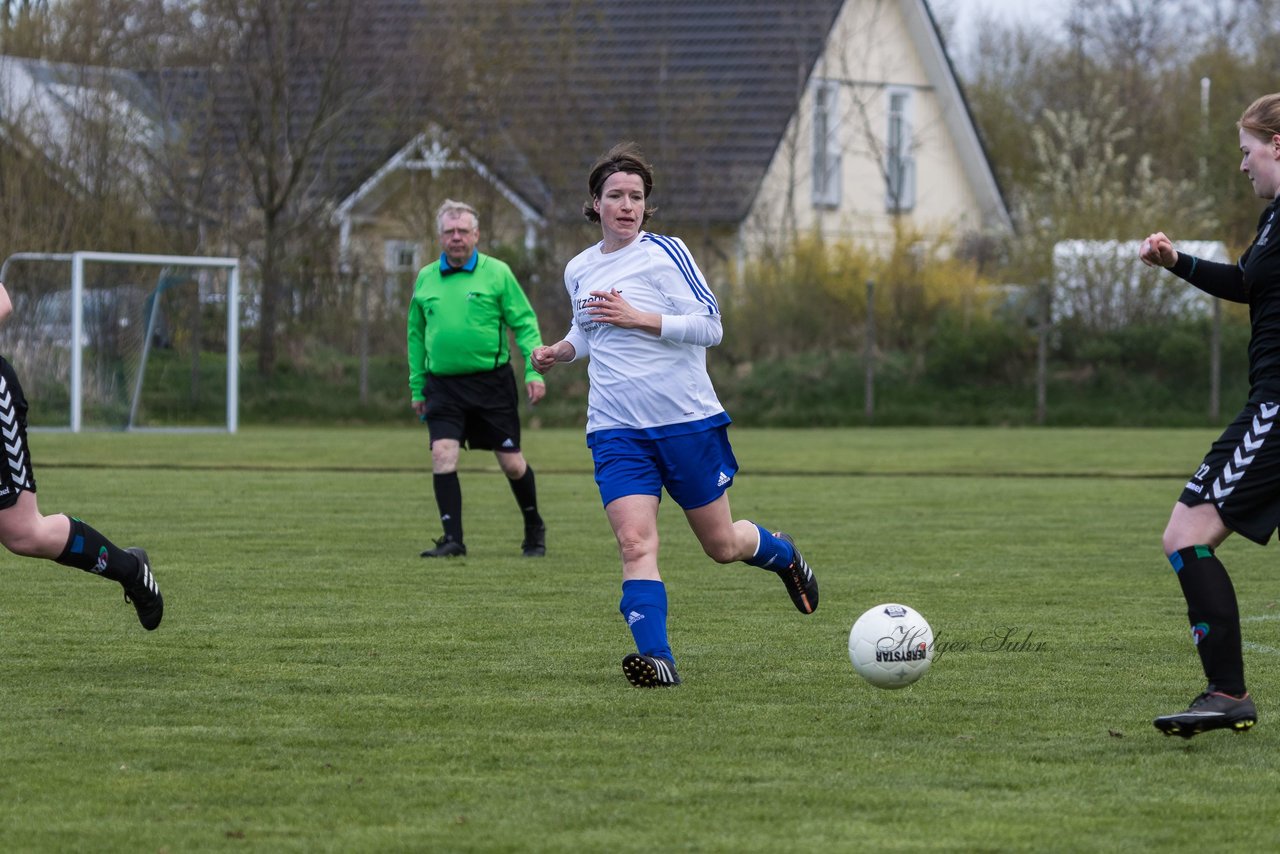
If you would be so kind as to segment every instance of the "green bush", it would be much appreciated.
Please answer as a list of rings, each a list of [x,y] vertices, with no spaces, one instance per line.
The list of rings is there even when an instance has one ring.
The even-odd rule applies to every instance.
[[[1032,288],[983,285],[972,265],[941,247],[904,233],[903,247],[879,261],[869,252],[812,239],[799,241],[789,257],[762,259],[746,266],[743,282],[720,289],[726,340],[709,352],[708,363],[721,400],[735,421],[743,426],[784,427],[878,425],[1026,425],[1036,423],[1038,341],[1035,322],[1038,300]],[[1247,396],[1247,316],[1228,306],[1222,327],[1222,380],[1220,413],[1209,414],[1210,321],[1180,318],[1101,331],[1066,322],[1052,328],[1048,341],[1046,422],[1051,425],[1146,426],[1220,424]],[[366,399],[360,400],[360,363],[345,343],[326,343],[318,327],[292,348],[269,377],[257,372],[255,353],[242,352],[240,418],[246,424],[412,424],[403,353],[398,347],[369,359]],[[189,369],[182,358],[157,354],[147,377],[147,423],[178,423],[194,407],[215,423],[220,417],[222,364],[205,354],[200,401],[191,402]],[[588,387],[586,362],[560,366],[548,377],[548,395],[536,409],[520,408],[529,426],[583,427]],[[867,417],[867,278],[875,278],[874,410]],[[531,268],[547,259],[522,259]]]
[[[1056,425],[1141,426],[1218,424],[1236,410],[1247,397],[1246,325],[1234,321],[1223,328],[1221,412],[1217,420],[1208,416],[1209,382],[1208,329],[1204,323],[1192,323],[1082,335],[1056,335],[1048,363],[1048,423]],[[938,319],[929,338],[910,350],[883,350],[876,353],[873,423],[881,425],[1014,425],[1035,423],[1036,340],[1022,323],[988,318],[976,321],[945,314]],[[861,349],[820,349],[737,362],[720,348],[712,349],[707,360],[720,398],[736,422],[745,426],[848,426],[865,424],[866,363]],[[367,399],[359,400],[359,359],[331,354],[302,363],[283,362],[269,378],[255,371],[253,353],[242,353],[240,417],[243,424],[412,424],[403,358],[382,357],[369,361]],[[147,374],[146,424],[191,423],[191,413],[213,424],[222,418],[224,367],[212,358],[205,364],[199,401],[191,403],[187,367],[157,359]],[[576,428],[585,425],[587,384],[585,363],[560,366],[548,377],[548,395],[534,411],[521,404],[527,424]],[[66,407],[47,396],[37,401],[33,416],[54,407],[61,418]]]
[[[948,312],[940,317],[926,348],[926,382],[941,387],[974,384],[985,386],[1015,384],[1026,378],[1035,365],[1036,341],[1033,333],[1024,325],[988,316],[966,319],[957,317],[955,312]]]

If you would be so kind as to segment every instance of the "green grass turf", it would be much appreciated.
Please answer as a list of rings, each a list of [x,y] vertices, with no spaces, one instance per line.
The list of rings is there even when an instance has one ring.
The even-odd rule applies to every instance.
[[[124,545],[145,544],[167,599],[164,625],[145,634],[113,584],[46,562],[0,556],[0,850],[191,851],[836,851],[1185,850],[1277,847],[1280,729],[1271,699],[1280,696],[1280,641],[1271,553],[1233,537],[1223,548],[1245,616],[1246,663],[1263,721],[1249,734],[1210,733],[1187,742],[1157,734],[1149,719],[1182,706],[1202,687],[1176,582],[1159,552],[1159,535],[1176,494],[1214,435],[1212,431],[992,430],[734,431],[742,473],[731,492],[735,514],[793,532],[821,580],[821,608],[809,618],[796,613],[777,578],[743,565],[719,567],[703,556],[672,502],[662,503],[663,568],[671,600],[670,632],[685,685],[665,692],[631,689],[618,666],[632,641],[617,611],[619,562],[576,431],[531,431],[526,437],[550,531],[547,559],[519,559],[520,530],[512,496],[487,452],[463,455],[468,557],[440,563],[416,557],[437,529],[423,432],[406,430],[250,430],[238,435],[35,434],[32,438],[43,511],[76,513]],[[898,692],[875,689],[854,676],[846,655],[847,629],[867,606],[901,600],[923,612],[946,648],[922,682]]]

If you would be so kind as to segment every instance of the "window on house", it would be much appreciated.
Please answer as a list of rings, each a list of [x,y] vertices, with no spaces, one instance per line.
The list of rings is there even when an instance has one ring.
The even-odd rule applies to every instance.
[[[818,80],[814,89],[813,153],[812,173],[813,181],[812,194],[814,207],[837,208],[841,201],[841,156],[839,144],[838,84],[834,81]]]
[[[888,122],[885,151],[886,211],[891,214],[905,213],[915,209],[915,180],[916,172],[913,148],[911,117],[911,91],[903,89],[890,89],[888,93]]]
[[[386,240],[385,245],[385,267],[387,272],[403,272],[407,271],[416,272],[419,267],[419,248],[417,243],[403,240]]]

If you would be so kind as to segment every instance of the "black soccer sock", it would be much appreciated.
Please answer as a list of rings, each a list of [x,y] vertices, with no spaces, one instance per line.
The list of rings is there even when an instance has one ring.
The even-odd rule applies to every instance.
[[[124,584],[135,583],[139,568],[137,557],[119,548],[99,532],[79,519],[69,516],[70,530],[68,540],[61,554],[55,559],[57,563],[97,574]]]
[[[1225,568],[1208,545],[1195,545],[1177,551],[1168,558],[1176,573],[1188,606],[1188,616],[1194,641],[1207,679],[1215,690],[1238,696],[1246,693],[1242,653],[1242,640],[1238,605],[1233,585]]]
[[[534,527],[542,525],[543,521],[537,509],[536,484],[534,472],[531,466],[526,466],[526,471],[523,476],[517,479],[509,479],[509,484],[523,515],[526,527]]]
[[[459,479],[456,471],[446,474],[434,474],[433,479],[434,493],[439,510],[445,537],[459,543],[463,543],[462,504],[462,496]]]

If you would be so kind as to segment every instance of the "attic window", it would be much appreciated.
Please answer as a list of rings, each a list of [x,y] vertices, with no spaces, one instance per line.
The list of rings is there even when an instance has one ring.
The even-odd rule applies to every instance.
[[[884,173],[886,182],[886,212],[892,214],[906,213],[914,209],[916,201],[916,166],[913,151],[914,144],[911,121],[911,91],[907,89],[892,89],[888,91],[887,115],[888,121],[886,136]]]
[[[841,155],[839,143],[838,83],[830,80],[819,80],[815,82],[814,93],[812,188],[813,206],[836,209],[840,205],[842,184],[841,167]]]

